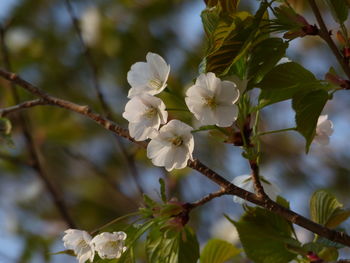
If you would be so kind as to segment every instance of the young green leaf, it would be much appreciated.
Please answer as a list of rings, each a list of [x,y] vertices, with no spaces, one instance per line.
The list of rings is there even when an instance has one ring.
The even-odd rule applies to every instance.
[[[160,188],[160,192],[162,201],[165,203],[167,202],[166,191],[165,187],[165,183],[163,179],[161,177],[159,180]]]
[[[146,251],[148,262],[167,263],[194,263],[198,261],[199,255],[199,245],[195,234],[190,228],[186,227],[181,230],[176,232],[172,231],[162,231],[159,226],[154,226],[147,237],[146,246]]]
[[[207,243],[201,253],[200,258],[200,263],[222,263],[226,262],[237,255],[242,251],[226,241],[217,239],[212,239],[207,242]]]
[[[262,90],[259,97],[259,107],[261,108],[271,104],[290,99],[299,92],[307,90],[312,90],[320,88],[320,84],[312,73],[299,64],[294,62],[289,62],[275,66],[270,72],[266,74],[262,81],[256,85],[256,86]]]
[[[289,223],[281,217],[261,208],[255,207],[257,208],[249,208],[248,210],[238,222],[233,222],[236,227],[245,252],[250,259],[257,263],[284,263],[289,262],[295,258],[296,254],[292,253],[287,249],[287,245],[298,247],[300,243],[291,237],[292,232]]]
[[[180,232],[179,239],[179,246],[178,259],[178,263],[196,263],[199,257],[199,245],[196,234],[194,232],[191,228],[187,227],[185,227],[181,234]]]
[[[281,38],[268,38],[256,44],[252,51],[251,56],[249,63],[249,67],[248,74],[249,78],[253,78],[250,82],[256,83],[260,82],[266,73],[270,71],[285,54],[285,52],[288,46],[288,43],[283,41]]]
[[[297,126],[297,130],[306,140],[306,152],[308,152],[312,141],[315,135],[315,131],[317,124],[318,119],[325,105],[329,98],[328,94],[325,90],[320,89],[316,90],[308,91],[297,93],[293,98],[292,102],[292,106],[296,114],[295,118]]]
[[[314,192],[310,200],[310,207],[311,219],[317,223],[324,225],[331,228],[337,227],[341,223],[347,219],[350,215],[350,210],[344,210],[342,205],[332,194],[325,190],[318,190]]]

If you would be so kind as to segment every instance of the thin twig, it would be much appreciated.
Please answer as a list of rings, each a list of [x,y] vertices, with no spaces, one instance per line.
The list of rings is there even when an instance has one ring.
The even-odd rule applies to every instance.
[[[51,96],[44,91],[34,86],[28,82],[24,80],[15,74],[2,69],[0,69],[0,76],[8,80],[13,83],[18,85],[25,89],[31,93],[43,99],[48,102],[48,105],[58,106],[80,114],[85,116],[93,120],[104,128],[113,132],[119,136],[126,138],[130,141],[135,143],[140,146],[144,148],[146,147],[146,143],[144,142],[135,141],[129,134],[128,130],[122,128],[117,125],[113,122],[105,118],[101,115],[93,112],[90,107],[85,105],[81,105],[65,100],[55,97]]]
[[[41,179],[53,201],[55,206],[60,214],[62,218],[70,228],[75,228],[75,223],[71,216],[69,215],[68,210],[62,197],[62,196],[57,189],[56,186],[48,176],[46,172],[43,168],[35,142],[30,132],[30,128],[29,127],[30,123],[29,116],[24,116],[21,112],[19,115],[19,124],[24,136],[28,150],[31,160],[31,165],[36,172],[36,175]],[[5,41],[5,29],[0,25],[0,42],[4,65],[10,71],[12,68],[7,47]],[[10,88],[12,96],[16,104],[19,104],[20,99],[15,82],[10,82]]]
[[[259,167],[256,161],[254,160],[249,160],[249,162],[252,172],[252,179],[254,186],[254,188],[257,194],[257,196],[263,199],[269,199],[269,198],[265,192],[263,187],[261,183],[259,171]]]
[[[192,203],[188,203],[187,202],[186,207],[190,210],[203,205],[218,197],[229,194],[228,193],[228,191],[224,188],[223,188],[219,190],[219,191],[211,193],[204,197],[199,200],[196,201]]]
[[[130,203],[134,205],[134,207],[137,207],[137,202],[122,192],[116,183],[109,177],[107,173],[106,173],[101,169],[94,163],[85,156],[79,153],[75,152],[68,148],[65,148],[65,152],[72,158],[73,158],[82,162],[100,178],[108,185],[113,192],[119,196],[120,196]]]
[[[83,49],[84,55],[91,69],[93,82],[95,90],[104,112],[106,112],[108,115],[112,113],[108,105],[105,100],[104,96],[101,90],[99,80],[99,73],[98,68],[93,58],[89,48],[84,41],[79,21],[74,12],[73,7],[70,1],[71,0],[65,0],[65,4],[69,15],[72,21],[73,26],[77,36],[78,36],[81,45]]]
[[[65,2],[66,8],[71,19],[74,29],[82,47],[84,51],[84,55],[89,66],[91,70],[94,88],[97,94],[98,99],[101,105],[104,114],[108,119],[113,120],[113,116],[112,111],[105,99],[101,87],[99,80],[99,70],[97,65],[92,55],[91,51],[89,47],[84,40],[79,20],[75,14],[73,7],[70,0],[64,0]],[[120,149],[122,154],[125,158],[130,171],[131,176],[132,176],[138,191],[142,196],[143,190],[139,181],[139,176],[138,171],[133,158],[128,152],[122,142],[118,136],[116,136],[117,145]]]
[[[348,78],[350,79],[350,68],[348,63],[346,60],[342,55],[334,42],[330,36],[330,32],[327,28],[321,14],[319,9],[315,1],[316,0],[308,0],[309,3],[316,18],[320,28],[319,35],[322,39],[324,39],[332,51],[334,55],[338,61]]]
[[[290,222],[298,225],[332,241],[337,242],[350,247],[350,236],[343,232],[336,231],[323,226],[312,221],[290,210],[267,198],[263,199],[252,193],[236,186],[228,181],[223,177],[209,168],[198,160],[188,160],[187,166],[197,171],[224,189],[227,195],[234,195],[260,206],[282,217]],[[127,130],[121,128],[114,123],[104,118],[100,115],[92,112],[87,106],[83,106],[70,102],[56,98],[51,96],[14,74],[0,69],[0,76],[19,85],[33,94],[45,99],[54,105],[79,113],[91,119],[102,126],[106,129],[137,144],[143,148],[147,148],[147,142],[137,142],[132,139]]]
[[[0,109],[0,116],[4,116],[3,117],[9,114],[11,114],[17,112],[26,108],[29,108],[41,105],[46,105],[50,103],[42,99],[36,99],[34,100],[26,101],[10,107]]]

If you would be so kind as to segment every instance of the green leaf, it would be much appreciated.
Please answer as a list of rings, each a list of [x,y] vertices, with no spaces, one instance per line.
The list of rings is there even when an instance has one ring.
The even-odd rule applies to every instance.
[[[185,227],[182,233],[180,233],[179,238],[179,246],[178,259],[178,263],[196,263],[199,258],[199,244],[196,235],[192,229],[188,227]]]
[[[204,27],[208,37],[208,49],[206,53],[205,62],[200,63],[206,66],[205,71],[208,72],[213,72],[219,75],[223,76],[227,75],[231,68],[237,62],[244,56],[247,54],[254,41],[267,34],[259,31],[259,27],[266,13],[267,6],[265,2],[263,2],[254,17],[250,14],[246,12],[236,12],[230,16],[222,16],[220,8],[217,5],[213,10],[209,10],[213,13],[209,16],[207,9],[202,17]]]
[[[285,54],[285,52],[288,46],[288,43],[283,41],[281,38],[268,38],[256,44],[252,51],[249,66],[248,76],[253,78],[250,82],[256,83],[260,82],[266,73],[270,71]]]
[[[220,20],[220,16],[221,8],[220,6],[216,6],[214,7],[205,9],[201,14],[201,17],[204,30],[208,38],[212,35],[217,27]]]
[[[292,102],[292,106],[296,114],[295,118],[297,127],[296,128],[299,133],[305,137],[306,141],[306,152],[308,152],[312,141],[315,135],[315,131],[317,124],[318,119],[325,105],[329,98],[328,93],[324,90],[319,89],[306,92],[300,92],[294,96]]]
[[[281,217],[261,208],[255,207],[257,208],[249,208],[248,210],[238,222],[233,222],[236,227],[245,252],[250,259],[256,263],[285,263],[289,262],[295,258],[296,254],[292,253],[287,249],[287,245],[298,247],[300,243],[291,237],[292,232],[289,223]]]
[[[256,85],[256,86],[262,90],[259,97],[259,107],[261,108],[271,104],[290,99],[297,93],[303,91],[307,90],[311,90],[320,88],[320,84],[316,79],[314,75],[299,64],[294,62],[289,62],[275,66],[270,72],[266,74],[262,81]]]
[[[241,251],[233,245],[227,242],[227,241],[216,239],[213,239],[209,240],[204,248],[201,253],[200,259],[200,263],[223,263],[234,257],[240,253]]]
[[[333,247],[327,247],[329,248],[324,248],[319,252],[318,256],[327,262],[333,262],[337,260],[339,255],[337,249]]]
[[[335,211],[332,216],[327,223],[326,226],[330,228],[334,228],[338,226],[340,224],[346,220],[350,217],[350,210],[347,210],[339,209]]]
[[[347,4],[345,0],[324,0],[329,7],[333,16],[335,20],[336,21],[341,24],[345,22],[347,19],[349,10]]]
[[[344,210],[342,205],[332,194],[325,190],[318,190],[314,192],[310,200],[310,207],[311,219],[317,223],[324,225],[328,227],[333,228],[337,226],[344,221],[350,216],[349,210]]]
[[[322,245],[324,247],[332,247],[340,249],[338,248],[342,248],[346,247],[342,244],[332,241],[330,241],[330,240],[323,237],[318,237],[317,239],[317,243]]]
[[[183,230],[174,232],[172,231],[162,231],[159,226],[154,226],[147,237],[146,246],[146,251],[148,262],[167,263],[196,263],[199,257],[199,245],[195,234],[190,228],[186,227]]]
[[[161,177],[159,180],[160,188],[160,192],[162,201],[165,203],[167,202],[166,192],[165,187],[165,183],[163,179]]]

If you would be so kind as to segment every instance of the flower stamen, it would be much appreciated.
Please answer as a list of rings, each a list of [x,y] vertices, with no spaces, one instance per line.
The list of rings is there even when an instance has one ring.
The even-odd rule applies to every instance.
[[[183,143],[183,139],[179,136],[176,137],[172,138],[171,137],[170,141],[174,146],[178,147],[182,145]]]
[[[149,119],[150,119],[154,118],[157,114],[157,112],[158,112],[156,108],[152,107],[151,107],[142,115],[145,117]]]
[[[163,84],[163,82],[161,80],[157,79],[153,78],[155,79],[150,79],[148,83],[148,86],[153,89],[158,90],[162,88]]]
[[[204,97],[203,99],[205,103],[205,106],[206,104],[209,108],[214,109],[217,107],[217,103],[216,102],[215,97]]]

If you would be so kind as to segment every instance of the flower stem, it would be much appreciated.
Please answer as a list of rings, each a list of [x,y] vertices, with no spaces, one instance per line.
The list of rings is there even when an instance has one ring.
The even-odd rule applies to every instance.
[[[130,213],[120,217],[116,218],[111,221],[92,231],[91,232],[92,235],[96,234],[96,233],[105,228],[113,224],[123,220],[127,218],[132,216],[139,215],[139,211],[131,213]]]
[[[286,131],[295,131],[298,129],[295,127],[291,127],[293,128],[288,128],[276,130],[264,132],[258,133],[257,136],[260,136],[270,134],[278,133]]]

